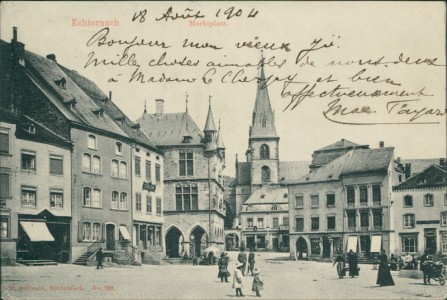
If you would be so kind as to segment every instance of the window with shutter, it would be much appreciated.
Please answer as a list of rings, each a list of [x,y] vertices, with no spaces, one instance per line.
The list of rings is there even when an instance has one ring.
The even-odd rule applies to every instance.
[[[4,153],[5,154],[9,153],[9,130],[5,129],[0,129],[0,153]]]
[[[55,175],[63,175],[63,160],[62,156],[60,156],[50,155],[50,174]]]

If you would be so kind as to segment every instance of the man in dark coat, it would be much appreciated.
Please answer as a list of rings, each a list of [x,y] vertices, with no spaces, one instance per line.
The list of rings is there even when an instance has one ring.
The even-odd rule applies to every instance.
[[[252,249],[251,247],[250,252],[248,256],[249,270],[250,271],[252,276],[254,276],[253,269],[254,271],[255,261],[255,255],[253,251],[253,247]],[[248,270],[247,273],[248,275]]]
[[[97,265],[97,269],[103,268],[103,263],[102,265],[104,256],[101,248],[100,247],[96,254]]]
[[[358,276],[358,269],[357,271],[358,265],[358,261],[356,253],[354,253],[352,248],[348,254],[349,270],[349,275],[353,278],[355,277],[353,276]]]
[[[424,285],[428,284],[426,283],[430,284],[430,280],[429,273],[427,269],[427,262],[430,258],[429,257],[429,251],[427,250],[425,250],[423,255],[421,256],[420,261],[420,269],[423,273],[423,277]]]
[[[241,246],[241,250],[239,254],[238,255],[238,261],[243,264],[241,267],[242,275],[245,276],[245,271],[247,259],[247,254],[244,252],[242,247]]]

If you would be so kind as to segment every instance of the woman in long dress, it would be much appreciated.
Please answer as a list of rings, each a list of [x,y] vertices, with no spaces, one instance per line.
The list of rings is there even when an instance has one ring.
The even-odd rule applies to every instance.
[[[390,286],[395,285],[395,284],[391,275],[389,266],[388,265],[388,260],[384,250],[381,250],[381,253],[377,256],[380,261],[379,269],[378,272],[377,281],[376,283],[381,286]]]
[[[340,280],[341,279],[344,277],[344,271],[343,273],[344,265],[344,255],[343,257],[342,253],[338,252],[337,256],[333,264],[333,267],[337,262],[337,272]]]

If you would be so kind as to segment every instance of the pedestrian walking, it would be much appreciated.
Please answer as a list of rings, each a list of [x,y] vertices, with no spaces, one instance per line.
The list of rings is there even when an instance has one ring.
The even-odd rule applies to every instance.
[[[353,278],[355,277],[353,276],[358,276],[358,263],[357,254],[353,252],[352,248],[348,254],[349,270],[349,275]]]
[[[336,263],[337,265],[337,272],[340,280],[341,279],[343,278],[345,274],[344,269],[344,261],[345,259],[342,253],[338,251],[337,256],[333,264],[333,267]]]
[[[387,255],[386,255],[384,250],[381,250],[381,253],[377,256],[380,261],[380,262],[377,279],[376,284],[380,285],[381,286],[390,286],[395,285],[392,276],[390,272],[390,269],[388,265],[388,260]]]
[[[245,271],[247,259],[247,255],[244,251],[244,248],[241,247],[240,252],[238,255],[238,260],[243,266],[241,267],[242,275],[245,276]]]
[[[103,252],[101,247],[100,247],[96,254],[97,265],[97,269],[103,268],[103,259],[104,257]]]
[[[420,259],[420,269],[423,273],[423,279],[424,285],[429,284],[430,284],[430,280],[429,271],[427,267],[428,266],[428,262],[430,259],[429,255],[429,251],[426,249]]]
[[[254,276],[253,272],[255,264],[255,254],[253,250],[253,247],[252,249],[251,247],[250,252],[248,256],[249,270],[250,271],[252,276]],[[247,272],[248,274],[248,271]]]
[[[263,286],[264,284],[263,280],[260,276],[261,270],[260,268],[255,268],[253,274],[254,272],[254,277],[252,287],[252,291],[256,292],[256,296],[259,297],[261,297],[260,291],[263,290]]]
[[[229,276],[228,267],[228,263],[224,253],[222,253],[218,262],[218,278],[220,278],[223,283],[225,278],[225,282],[228,282],[228,274]]]
[[[242,292],[243,282],[243,275],[241,269],[243,266],[244,265],[240,262],[237,262],[235,267],[236,267],[234,271],[233,283],[232,287],[236,289],[236,297],[242,296],[240,297],[245,297]]]

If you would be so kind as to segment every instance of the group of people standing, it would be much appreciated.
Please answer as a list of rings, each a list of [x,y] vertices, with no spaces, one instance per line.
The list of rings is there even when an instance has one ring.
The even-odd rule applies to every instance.
[[[388,264],[388,258],[383,249],[378,256],[380,262],[378,272],[376,283],[381,286],[390,286],[395,284],[391,275],[390,268]],[[359,271],[357,254],[351,249],[348,254],[348,259],[347,259],[349,266],[349,274],[353,279],[355,276],[359,276]],[[340,280],[346,275],[345,258],[343,254],[339,251],[333,265],[337,264],[337,272]]]
[[[242,291],[245,272],[249,275],[249,271],[253,277],[254,275],[252,286],[252,291],[256,292],[256,296],[261,297],[260,293],[263,288],[263,280],[260,276],[261,270],[260,268],[255,268],[255,254],[252,249],[251,249],[247,259],[247,255],[242,248],[238,256],[237,260],[235,267],[232,286],[236,291],[236,297],[245,297]],[[218,278],[220,278],[222,282],[229,282],[227,277],[231,276],[228,270],[229,259],[227,253],[222,253],[220,258],[218,262]],[[247,263],[248,261],[248,270],[246,270]]]

